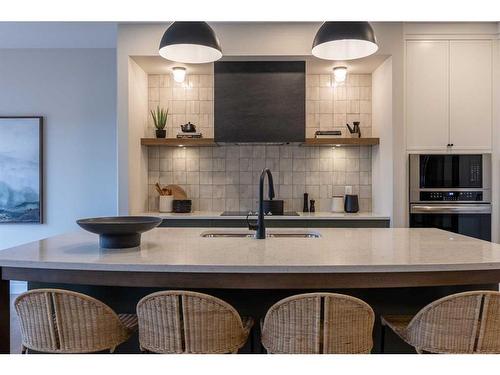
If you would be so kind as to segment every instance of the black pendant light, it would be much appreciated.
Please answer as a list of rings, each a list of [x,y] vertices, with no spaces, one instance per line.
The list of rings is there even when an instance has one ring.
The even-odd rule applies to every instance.
[[[325,22],[317,32],[313,43],[312,54],[318,58],[330,60],[349,60],[356,59],[368,56],[376,52],[378,47],[374,31],[369,22]]]
[[[215,61],[222,57],[222,51],[217,37],[213,29],[205,22],[174,22],[165,32],[161,40],[159,48],[159,54],[166,59],[183,63],[207,63]]]

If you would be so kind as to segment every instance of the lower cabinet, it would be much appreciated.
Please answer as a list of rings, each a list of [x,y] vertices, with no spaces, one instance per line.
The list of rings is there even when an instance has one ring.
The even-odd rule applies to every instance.
[[[390,227],[390,220],[371,219],[345,220],[318,219],[312,220],[308,219],[302,220],[298,219],[290,220],[284,220],[275,219],[271,220],[266,220],[265,225],[269,228],[386,228]],[[160,227],[197,227],[201,228],[206,227],[231,228],[247,228],[248,226],[245,219],[164,219]]]

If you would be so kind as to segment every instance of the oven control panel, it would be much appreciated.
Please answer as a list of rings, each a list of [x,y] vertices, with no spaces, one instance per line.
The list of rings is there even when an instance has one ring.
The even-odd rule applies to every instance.
[[[423,201],[483,201],[483,191],[420,191],[420,200]]]

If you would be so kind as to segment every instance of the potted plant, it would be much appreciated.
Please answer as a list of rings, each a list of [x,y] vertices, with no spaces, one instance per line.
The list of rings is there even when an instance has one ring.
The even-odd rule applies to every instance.
[[[156,137],[159,138],[165,138],[166,136],[166,130],[164,129],[166,125],[168,116],[168,107],[166,110],[157,106],[156,110],[151,110],[151,115],[153,119],[154,124],[156,128]]]

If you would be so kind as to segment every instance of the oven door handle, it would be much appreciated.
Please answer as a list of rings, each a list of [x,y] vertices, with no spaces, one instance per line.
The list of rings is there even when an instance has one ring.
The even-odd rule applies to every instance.
[[[432,205],[412,204],[410,208],[410,213],[428,214],[447,213],[477,214],[491,214],[491,204],[446,204]]]

